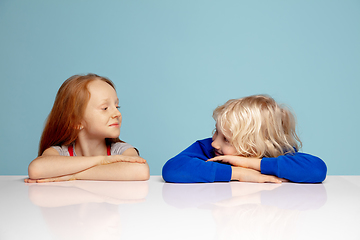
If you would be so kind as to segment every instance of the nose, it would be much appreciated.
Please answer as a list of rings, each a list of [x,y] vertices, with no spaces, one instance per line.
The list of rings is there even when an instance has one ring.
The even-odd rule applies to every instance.
[[[217,136],[216,135],[218,134],[215,133],[212,138],[212,141],[211,146],[215,149],[219,149],[219,145],[217,140]]]
[[[119,118],[121,122],[121,118],[122,116],[119,110],[116,108],[114,113],[113,116],[114,120],[115,118]]]

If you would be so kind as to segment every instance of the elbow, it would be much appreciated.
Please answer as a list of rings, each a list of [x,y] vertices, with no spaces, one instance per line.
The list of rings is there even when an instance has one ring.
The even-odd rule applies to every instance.
[[[28,174],[30,179],[39,179],[41,174],[37,166],[35,165],[37,165],[35,161],[33,161],[29,164],[28,169]]]
[[[318,182],[323,182],[326,178],[327,172],[327,168],[326,164],[322,161],[321,160],[321,164],[319,164],[318,168],[315,174],[318,180]]]
[[[171,171],[172,173],[171,168],[168,167],[168,163],[165,163],[165,164],[162,169],[162,176],[165,182],[175,182],[171,180],[173,179],[172,178],[173,174],[172,175]]]
[[[319,183],[323,182],[326,178],[327,172],[327,167],[324,161],[323,161],[319,158],[317,159],[319,160],[316,164],[312,169],[311,173],[312,181],[310,182],[315,183]]]
[[[146,163],[147,164],[143,164],[145,165],[140,168],[142,169],[139,169],[137,176],[137,180],[142,181],[144,181],[149,180],[150,176],[150,170],[148,164]]]
[[[210,182],[214,182],[209,179],[207,172],[211,172],[211,169],[199,165],[203,163],[202,159],[198,161],[193,161],[190,163],[187,161],[181,161],[186,159],[177,158],[173,158],[166,162],[162,169],[162,176],[164,181],[172,183],[191,183]],[[210,165],[211,164],[205,164]]]
[[[46,171],[43,171],[44,168],[42,166],[41,161],[38,161],[44,157],[41,156],[39,157],[38,157],[31,162],[28,167],[28,174],[30,179],[40,179],[46,177]]]
[[[171,174],[168,173],[170,172],[164,171],[164,170],[163,168],[162,174],[163,180],[166,182],[176,182],[171,178]]]
[[[322,183],[326,178],[327,172],[327,168],[326,164],[322,161],[320,162],[314,166],[313,167],[312,169],[307,169],[309,170],[305,173],[304,178],[299,177],[299,181],[295,181],[295,182],[314,183]]]
[[[149,180],[150,176],[150,173],[149,166],[146,171],[145,170],[141,177],[141,181],[142,180],[144,181]]]
[[[180,177],[184,174],[181,174],[181,169],[175,169],[172,165],[167,163],[163,166],[162,171],[162,176],[165,182],[176,183],[181,183],[185,180]]]
[[[172,182],[171,179],[171,175],[173,175],[169,172],[172,170],[168,168],[167,164],[166,162],[162,169],[162,177],[165,182]]]

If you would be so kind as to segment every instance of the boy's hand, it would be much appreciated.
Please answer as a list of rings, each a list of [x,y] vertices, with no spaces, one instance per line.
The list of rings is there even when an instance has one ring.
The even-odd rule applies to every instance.
[[[206,161],[213,161],[218,162],[227,163],[233,166],[247,168],[253,169],[259,171],[260,171],[260,165],[261,159],[248,157],[244,157],[231,155],[220,155],[222,156],[217,156]]]
[[[239,167],[232,167],[232,175],[231,180],[237,180],[241,182],[246,182],[265,183],[281,183],[288,180],[278,178],[278,177],[270,175],[261,174],[259,171],[251,169]]]

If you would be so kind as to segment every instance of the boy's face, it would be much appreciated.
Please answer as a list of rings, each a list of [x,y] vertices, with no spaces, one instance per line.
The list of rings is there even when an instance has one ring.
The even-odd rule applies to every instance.
[[[230,142],[224,135],[218,127],[216,124],[216,130],[212,138],[212,147],[214,148],[215,156],[222,155],[238,155],[236,150],[232,144]]]

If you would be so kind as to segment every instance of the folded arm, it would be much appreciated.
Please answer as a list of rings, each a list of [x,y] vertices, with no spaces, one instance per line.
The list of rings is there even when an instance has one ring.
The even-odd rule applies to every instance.
[[[27,182],[37,182],[60,181],[80,179],[97,180],[147,180],[149,175],[149,169],[148,165],[144,159],[138,156],[136,150],[132,148],[125,150],[122,155],[102,156],[85,157],[77,156],[76,157],[60,156],[56,149],[48,148],[43,154],[31,162],[28,169],[29,179],[25,180]]]
[[[183,183],[191,183],[208,182],[227,181],[231,181],[231,166],[213,162],[207,162],[199,158],[190,156],[180,155],[182,156],[177,156],[168,161],[164,166],[162,172],[163,178],[166,182]]]
[[[261,173],[266,174],[278,176],[278,177],[287,179],[293,182],[306,183],[317,183],[322,182],[326,179],[327,168],[326,164],[319,158],[315,156],[309,154],[297,152],[293,154],[282,155],[276,158],[263,158],[261,161]]]
[[[326,177],[327,168],[325,163],[318,157],[308,154],[296,152],[295,153],[279,156],[275,158],[267,158],[259,159],[228,155],[218,156],[208,160],[209,161],[215,161],[229,164],[233,166],[233,174],[235,177],[239,176],[240,178],[242,172],[246,173],[245,169],[254,170],[258,171],[265,175],[271,175],[294,182],[315,183],[322,182]]]
[[[149,171],[149,167],[147,163],[139,163],[119,162],[110,164],[97,166],[75,174],[74,178],[78,180],[113,180],[120,181],[124,180],[131,181],[148,180],[150,176]]]
[[[292,154],[285,155],[274,158],[266,158],[260,159],[226,155],[222,156],[214,157],[213,150],[211,146],[211,138],[202,140],[196,142],[173,158],[168,161],[164,166],[162,171],[164,180],[168,182],[188,183],[197,182],[204,182],[227,181],[234,180],[256,182],[272,182],[277,183],[288,180],[293,182],[314,183],[322,182],[326,177],[327,168],[325,163],[318,157],[308,154],[296,152]]]

